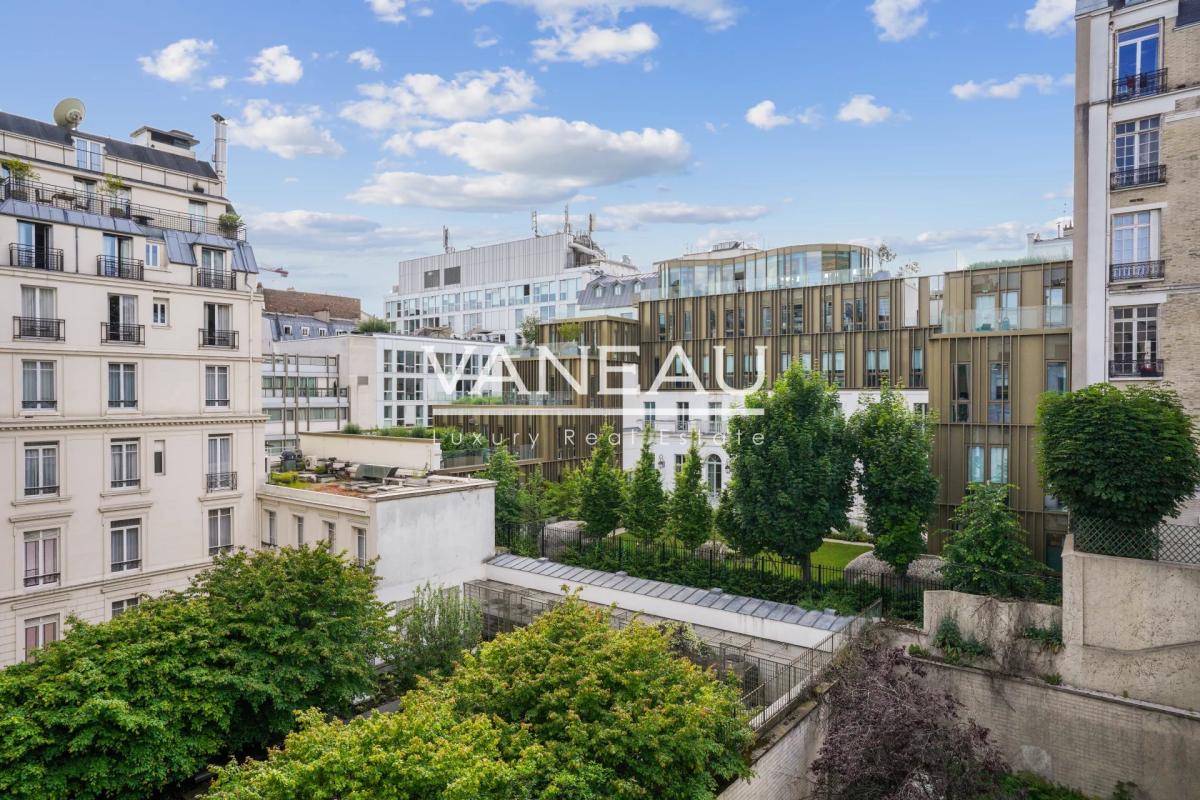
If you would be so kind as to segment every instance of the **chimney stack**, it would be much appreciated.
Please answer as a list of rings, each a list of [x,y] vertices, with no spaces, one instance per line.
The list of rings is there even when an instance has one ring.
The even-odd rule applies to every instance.
[[[214,146],[212,163],[221,185],[221,192],[224,196],[227,191],[227,121],[219,114],[212,114],[215,125],[214,134]]]

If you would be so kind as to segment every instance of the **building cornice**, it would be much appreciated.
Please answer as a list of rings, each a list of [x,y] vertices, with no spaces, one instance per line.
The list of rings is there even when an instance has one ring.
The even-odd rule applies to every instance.
[[[266,415],[250,415],[220,416],[165,417],[161,416],[136,418],[114,417],[66,419],[60,418],[40,418],[28,420],[0,420],[0,433],[11,432],[65,430],[102,430],[174,427],[201,427],[266,424]]]

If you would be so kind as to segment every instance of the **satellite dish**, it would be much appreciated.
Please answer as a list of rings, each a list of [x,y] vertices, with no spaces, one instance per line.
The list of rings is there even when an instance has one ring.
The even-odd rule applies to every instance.
[[[56,123],[61,126],[71,128],[77,128],[84,119],[85,107],[82,101],[76,98],[67,98],[60,101],[54,108],[53,117]]]

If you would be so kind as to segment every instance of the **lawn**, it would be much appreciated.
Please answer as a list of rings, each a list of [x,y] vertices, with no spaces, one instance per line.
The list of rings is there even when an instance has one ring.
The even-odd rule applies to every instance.
[[[870,545],[858,543],[840,542],[833,542],[825,541],[821,546],[812,556],[812,564],[840,569],[844,568],[854,558],[871,549]]]

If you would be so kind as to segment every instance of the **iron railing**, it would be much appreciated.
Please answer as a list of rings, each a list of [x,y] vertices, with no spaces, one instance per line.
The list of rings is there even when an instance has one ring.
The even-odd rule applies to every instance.
[[[118,256],[101,255],[97,257],[97,275],[139,281],[144,280],[144,262],[140,259],[131,259]]]
[[[1118,359],[1109,362],[1109,378],[1162,378],[1164,373],[1164,360],[1128,359]]]
[[[193,285],[198,287],[218,289],[233,290],[237,288],[236,281],[236,275],[230,271],[200,268],[195,268],[193,272]]]
[[[1166,182],[1166,164],[1154,164],[1123,169],[1112,172],[1110,176],[1110,190],[1116,190],[1145,185],[1161,183]]]
[[[11,266],[46,270],[51,271],[63,271],[63,250],[16,243],[10,243],[9,250],[9,262]]]
[[[889,370],[870,370],[865,373],[864,380],[864,386],[868,388],[876,388],[881,387],[882,381],[889,378]]]
[[[230,330],[222,330],[206,328],[199,328],[199,346],[204,347],[231,349],[238,349],[238,332]]]
[[[50,496],[59,494],[60,488],[58,484],[50,485],[26,486],[24,493],[26,497],[35,496]]]
[[[111,488],[115,489],[140,487],[141,483],[140,477],[130,477],[132,478],[116,479],[111,480]]]
[[[235,490],[237,487],[237,472],[215,472],[206,474],[206,491],[210,492],[226,490]]]
[[[1190,564],[1200,564],[1200,526],[1195,526],[1161,523],[1148,530],[1131,530],[1110,521],[1072,514],[1071,519],[1071,530],[1076,551],[1095,554],[1139,559]]]
[[[25,576],[23,582],[25,588],[54,584],[58,582],[60,577],[60,572],[54,572],[52,573],[44,573],[37,575]]]
[[[925,371],[922,369],[914,368],[910,370],[910,379],[909,388],[925,388]]]
[[[1153,280],[1162,279],[1165,273],[1165,261],[1160,259],[1147,261],[1116,263],[1110,265],[1110,282]]]
[[[144,336],[144,325],[123,324],[107,322],[101,322],[102,333],[101,343],[117,343],[141,345],[145,343]]]
[[[61,341],[65,339],[65,320],[53,318],[13,316],[14,330],[13,335],[14,339],[35,339]]]
[[[141,558],[111,563],[111,572],[117,572],[128,571],[141,568]]]
[[[1161,94],[1167,90],[1167,68],[1160,70],[1119,77],[1114,79],[1112,87],[1112,101],[1116,103],[1128,101],[1133,99]]]
[[[215,235],[231,239],[246,240],[245,224],[223,224],[220,220],[154,207],[134,204],[116,195],[57,186],[24,179],[9,178],[0,183],[0,199],[13,199],[104,216],[129,219],[146,226]]]

